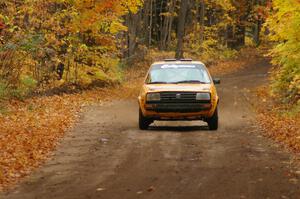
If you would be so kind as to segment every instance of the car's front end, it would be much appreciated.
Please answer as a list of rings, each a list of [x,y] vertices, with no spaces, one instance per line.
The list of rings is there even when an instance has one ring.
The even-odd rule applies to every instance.
[[[140,128],[146,127],[155,120],[202,120],[207,121],[208,119],[213,117],[217,110],[218,103],[219,99],[213,82],[209,74],[205,82],[189,81],[161,82],[163,81],[150,81],[146,79],[145,84],[143,85],[138,99],[140,108],[140,121],[141,119]],[[180,70],[180,72],[190,71],[186,68],[183,68],[186,70]],[[162,74],[159,70],[158,76]],[[159,67],[167,66],[162,64]],[[178,73],[178,68],[176,64],[177,69],[176,74]],[[186,67],[185,65],[179,65],[179,66]],[[149,72],[148,77],[151,72],[152,68]],[[205,66],[201,66],[206,70]],[[152,77],[153,79],[157,77]]]
[[[141,93],[139,100],[140,107],[144,116],[158,120],[197,120],[206,118],[211,116],[216,108],[218,99],[215,93],[210,85],[201,86],[197,88],[195,86],[185,85],[156,85],[154,86],[144,85],[143,91]]]

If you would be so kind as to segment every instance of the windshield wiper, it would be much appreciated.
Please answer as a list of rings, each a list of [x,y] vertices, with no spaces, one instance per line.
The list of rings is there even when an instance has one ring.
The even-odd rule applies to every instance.
[[[196,83],[203,84],[207,84],[207,82],[203,82],[198,80],[186,80],[184,81],[174,82],[174,84],[188,83]]]
[[[146,84],[168,84],[168,82],[158,81],[154,81],[156,82],[150,82]]]

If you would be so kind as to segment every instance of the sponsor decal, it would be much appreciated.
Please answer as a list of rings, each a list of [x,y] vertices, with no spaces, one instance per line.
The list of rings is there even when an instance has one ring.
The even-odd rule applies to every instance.
[[[194,65],[182,65],[174,64],[172,65],[162,65],[161,67],[162,69],[171,68],[196,68],[196,66]]]

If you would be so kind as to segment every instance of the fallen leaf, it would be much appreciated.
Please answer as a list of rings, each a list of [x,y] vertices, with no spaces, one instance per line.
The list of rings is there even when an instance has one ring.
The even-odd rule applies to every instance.
[[[97,188],[97,191],[101,192],[99,191],[104,191],[106,189],[104,188]]]
[[[297,184],[298,183],[298,179],[294,178],[290,179],[289,178],[289,182],[294,183],[292,184]]]

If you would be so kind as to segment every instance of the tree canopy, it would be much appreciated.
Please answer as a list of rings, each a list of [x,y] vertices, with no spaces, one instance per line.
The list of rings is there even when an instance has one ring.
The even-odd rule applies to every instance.
[[[46,89],[63,85],[76,85],[85,86],[97,83],[117,82],[121,80],[121,67],[136,57],[142,58],[151,49],[164,50],[177,52],[177,57],[194,56],[208,63],[215,60],[235,56],[237,50],[247,45],[256,46],[270,39],[274,45],[272,52],[273,63],[279,66],[273,76],[273,94],[279,94],[285,100],[295,102],[299,100],[299,1],[295,0],[250,0],[233,1],[193,0],[186,1],[174,0],[70,0],[36,0],[32,1],[12,0],[0,0],[0,35],[1,39],[0,52],[0,98],[5,98],[9,96],[21,96],[37,89]]]

